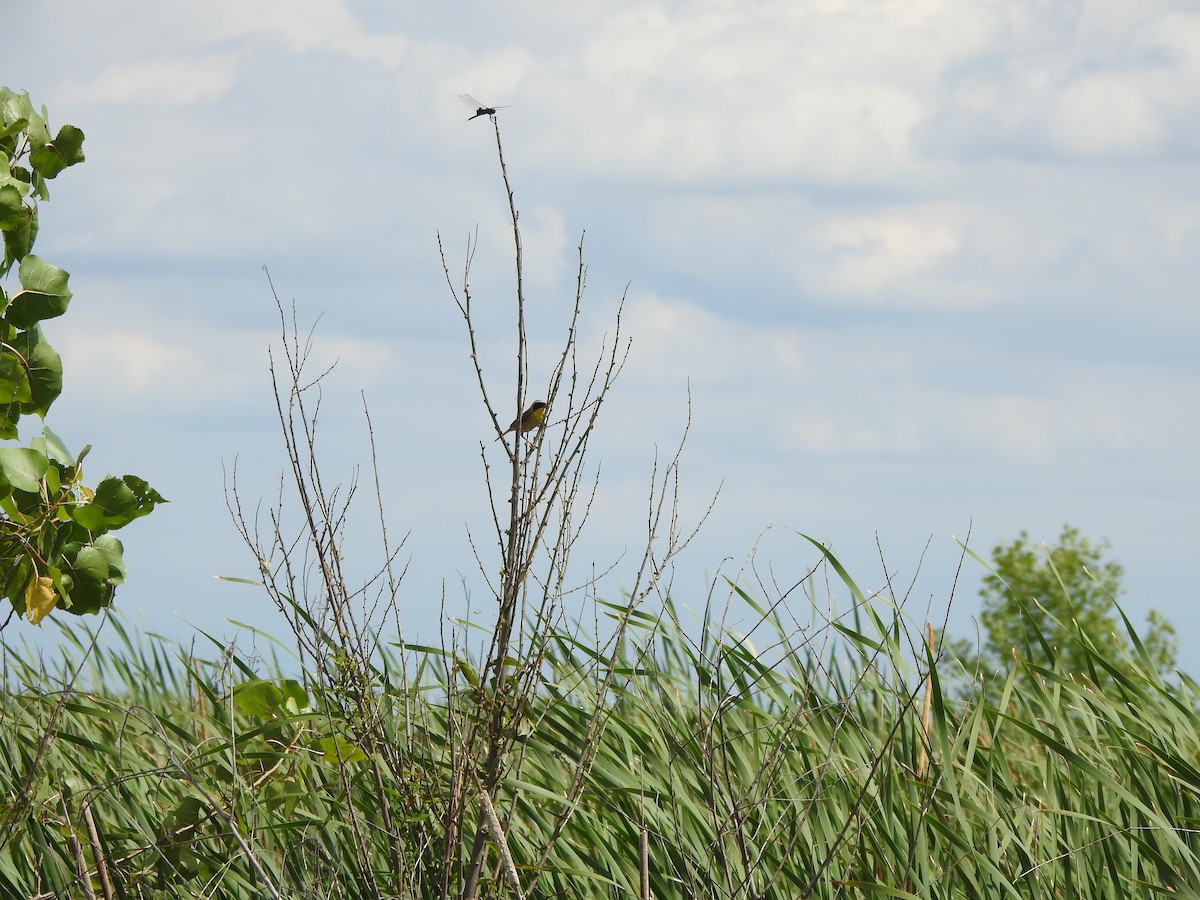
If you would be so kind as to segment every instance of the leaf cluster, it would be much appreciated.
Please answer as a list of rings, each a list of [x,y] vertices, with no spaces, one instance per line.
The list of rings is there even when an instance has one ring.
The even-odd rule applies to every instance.
[[[1015,540],[996,545],[980,590],[982,601],[982,645],[976,653],[962,641],[953,641],[954,652],[969,670],[988,672],[1014,670],[1022,683],[1038,677],[1037,671],[1055,669],[1078,676],[1101,688],[1111,683],[1112,674],[1095,664],[1098,655],[1123,671],[1128,671],[1136,658],[1138,665],[1166,677],[1176,666],[1176,643],[1173,626],[1157,611],[1151,611],[1147,631],[1134,642],[1117,602],[1123,591],[1123,566],[1109,556],[1109,543],[1090,539],[1066,524],[1055,544],[1036,546],[1024,530]]]
[[[49,199],[48,182],[70,166],[83,162],[83,132],[75,126],[65,124],[52,138],[44,107],[40,112],[35,110],[28,94],[15,92],[0,86],[0,227],[3,231],[5,254],[0,276],[6,275],[14,264],[30,254],[38,231],[38,214],[35,200]]]
[[[88,447],[75,457],[48,427],[26,447],[0,447],[0,590],[16,610],[37,624],[57,606],[75,614],[94,613],[110,604],[116,587],[125,577],[121,543],[110,532],[151,511],[163,498],[138,476],[108,477],[92,490],[81,481],[81,465]],[[36,415],[43,420],[63,388],[63,360],[43,335],[41,322],[64,315],[72,297],[68,273],[32,254],[38,231],[38,201],[49,199],[48,182],[70,166],[83,162],[83,131],[69,124],[52,134],[44,109],[36,111],[28,95],[0,87],[0,227],[4,248],[0,279],[16,268],[20,288],[11,293],[0,284],[0,440],[17,441],[22,417]]]

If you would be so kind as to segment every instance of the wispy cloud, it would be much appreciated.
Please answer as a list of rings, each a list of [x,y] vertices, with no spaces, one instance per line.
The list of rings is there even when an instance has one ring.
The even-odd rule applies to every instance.
[[[198,103],[213,103],[225,96],[234,85],[236,78],[236,58],[232,53],[194,58],[170,58],[124,62],[104,67],[85,78],[67,77],[62,88],[61,102],[72,106],[169,107],[189,106]]]
[[[441,232],[457,279],[467,234],[480,234],[472,275],[487,383],[507,392],[513,363],[511,225],[489,120],[468,122],[458,92],[505,105],[499,121],[523,231],[535,384],[545,384],[574,289],[575,243],[587,228],[588,308],[581,337],[594,347],[627,283],[626,331],[635,341],[628,368],[605,413],[605,477],[641,489],[644,461],[676,437],[691,383],[696,485],[730,484],[724,538],[798,516],[848,542],[890,519],[923,534],[959,531],[968,517],[1018,528],[1067,520],[1115,540],[1131,574],[1165,542],[1193,543],[1197,422],[1200,250],[1200,12],[1167,0],[1104,2],[737,3],[604,1],[602,10],[542,1],[472,9],[471,17],[413,5],[357,6],[335,0],[148,4],[118,1],[54,20],[53,66],[33,43],[14,44],[8,61],[38,102],[88,131],[88,165],[64,174],[44,212],[39,249],[74,272],[75,306],[47,331],[67,362],[68,390],[96,407],[123,397],[147,420],[169,419],[178,445],[215,459],[229,452],[206,426],[243,400],[247,441],[261,447],[273,438],[246,399],[263,389],[273,310],[257,269],[266,261],[303,311],[327,313],[314,342],[322,362],[338,356],[340,384],[362,383],[386,412],[375,423],[405,503],[437,535],[459,534],[485,422],[435,248]],[[439,579],[462,562],[440,537],[426,562]],[[225,524],[221,504],[179,517]],[[608,525],[628,520],[628,493],[618,493]]]

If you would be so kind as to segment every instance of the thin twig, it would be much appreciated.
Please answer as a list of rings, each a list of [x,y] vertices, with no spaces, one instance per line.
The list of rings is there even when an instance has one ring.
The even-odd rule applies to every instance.
[[[639,827],[639,900],[651,900],[649,870],[649,840],[648,831],[644,823]]]
[[[508,844],[506,835],[494,808],[490,795],[486,788],[480,787],[480,799],[485,821],[500,855],[503,869],[510,886],[520,900],[523,896],[517,871]]]
[[[109,876],[105,853],[91,809],[90,803],[85,802],[82,807],[82,812],[98,875],[105,900],[112,900],[114,895],[112,883]]]
[[[924,684],[924,695],[921,719],[921,745],[917,768],[917,778],[923,781],[928,764],[930,743],[929,735],[932,701],[932,667],[927,672]],[[932,662],[935,658],[935,634],[932,622],[927,622],[928,659]]]

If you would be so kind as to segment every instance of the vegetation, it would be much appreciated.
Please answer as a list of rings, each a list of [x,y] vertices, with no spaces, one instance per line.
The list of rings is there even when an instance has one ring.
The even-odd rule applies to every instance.
[[[82,482],[82,465],[88,446],[75,456],[49,428],[43,428],[27,447],[0,446],[0,595],[37,625],[56,607],[76,615],[97,612],[111,605],[117,587],[125,578],[121,543],[112,532],[151,511],[163,498],[138,476],[105,477],[93,491]],[[44,113],[36,113],[28,96],[0,87],[0,228],[5,246],[0,279],[17,266],[20,289],[10,296],[0,284],[0,440],[15,441],[22,417],[33,415],[43,418],[62,390],[62,360],[41,333],[41,322],[64,314],[72,295],[67,286],[68,274],[31,253],[39,230],[37,202],[49,199],[47,181],[83,160],[83,132],[68,124],[52,136]]]
[[[1107,558],[1108,543],[1094,542],[1070,526],[1064,526],[1057,544],[1035,549],[1025,531],[1013,542],[1001,543],[992,550],[991,564],[982,584],[982,645],[977,653],[966,641],[952,641],[953,652],[963,662],[966,671],[983,675],[983,690],[993,692],[1000,687],[991,674],[998,671],[1013,674],[1022,690],[1041,669],[1055,669],[1083,678],[1098,686],[1110,686],[1116,670],[1128,676],[1147,668],[1164,677],[1170,676],[1176,665],[1176,642],[1172,625],[1156,610],[1150,611],[1148,630],[1140,637],[1125,619],[1116,599],[1123,593],[1123,569],[1117,561]],[[1096,665],[1098,655],[1105,663]]]
[[[523,896],[622,897],[1120,897],[1200,890],[1195,831],[1200,810],[1200,739],[1195,722],[1196,684],[1168,687],[1152,672],[1118,673],[1103,694],[1053,669],[1019,691],[1011,673],[995,706],[946,704],[933,669],[928,722],[923,721],[925,682],[910,664],[901,619],[882,619],[861,608],[862,631],[842,625],[840,643],[821,631],[797,632],[776,613],[764,614],[762,636],[778,659],[768,667],[748,641],[714,629],[690,638],[669,605],[661,615],[637,614],[620,643],[603,651],[570,630],[544,634],[539,674],[503,777],[485,796],[472,774],[484,772],[465,731],[489,716],[467,660],[434,649],[381,653],[373,670],[375,703],[369,728],[347,708],[349,698],[257,670],[235,653],[201,659],[177,646],[130,638],[114,652],[80,653],[53,673],[24,663],[11,670],[0,745],[5,772],[27,772],[40,735],[56,735],[25,793],[10,801],[0,857],[0,895],[26,897],[84,896],[81,885],[117,885],[128,897],[459,897],[459,866],[470,857],[476,831],[455,829],[460,801],[476,814],[487,795],[500,823],[490,834],[479,896],[519,896],[504,884],[503,858],[511,858]],[[73,692],[55,722],[61,694],[81,666],[94,689]],[[601,675],[616,671],[603,697]]]
[[[210,653],[128,633],[113,619],[120,645],[105,651],[81,628],[54,622],[75,649],[51,664],[8,646],[0,726],[4,798],[0,813],[0,897],[278,898],[685,897],[1104,897],[1200,891],[1200,860],[1193,835],[1200,820],[1200,748],[1194,683],[1167,684],[1148,654],[1133,653],[1118,666],[1071,620],[1061,620],[1078,664],[1106,678],[1077,679],[1061,654],[1017,659],[995,691],[951,700],[943,688],[943,671],[953,667],[892,595],[867,598],[829,550],[810,540],[817,564],[793,577],[791,588],[720,582],[754,617],[731,631],[714,590],[698,623],[683,623],[669,589],[672,560],[694,531],[682,522],[676,496],[683,448],[653,465],[641,539],[620,598],[602,598],[591,575],[574,582],[571,556],[590,512],[597,477],[587,465],[588,441],[627,352],[618,309],[612,335],[595,358],[583,359],[576,342],[586,278],[581,242],[576,294],[560,351],[540,375],[526,348],[520,230],[496,126],[496,140],[510,211],[516,260],[515,369],[498,387],[488,378],[473,314],[469,245],[462,278],[446,280],[463,322],[481,399],[494,429],[479,445],[484,487],[492,501],[488,530],[470,534],[480,574],[494,598],[494,618],[450,630],[441,646],[415,646],[402,638],[403,575],[376,490],[383,556],[361,581],[346,570],[345,542],[358,482],[331,486],[314,451],[322,380],[306,371],[310,345],[280,305],[284,339],[271,364],[291,480],[274,509],[248,517],[234,472],[229,508],[258,568],[248,583],[277,606],[291,633],[285,664],[256,661],[213,641]],[[505,433],[534,397],[549,405],[540,425]],[[563,611],[569,597],[598,623],[590,629]],[[848,603],[818,596],[818,585],[832,582]]]

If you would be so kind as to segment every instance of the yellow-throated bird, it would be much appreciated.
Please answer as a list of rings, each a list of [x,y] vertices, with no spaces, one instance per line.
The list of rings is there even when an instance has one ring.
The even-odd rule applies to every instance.
[[[543,424],[548,404],[542,401],[537,401],[530,406],[502,433],[501,437],[513,432],[525,433],[539,427]]]

